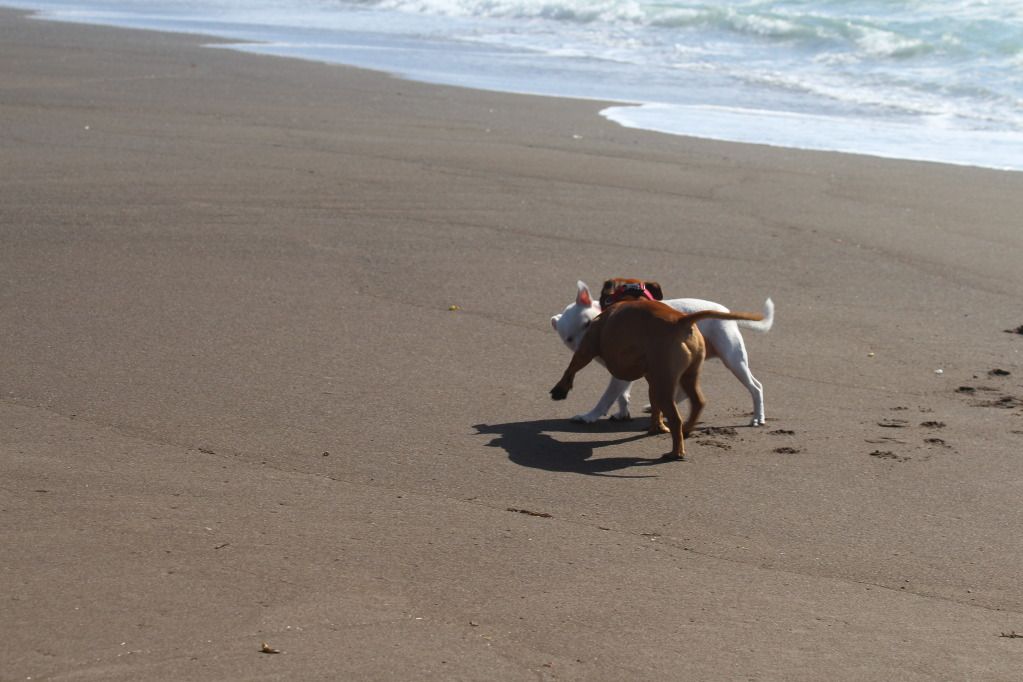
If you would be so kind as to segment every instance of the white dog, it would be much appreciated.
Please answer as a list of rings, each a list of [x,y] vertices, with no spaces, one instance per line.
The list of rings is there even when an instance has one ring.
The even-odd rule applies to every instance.
[[[753,411],[752,426],[765,425],[763,386],[750,372],[747,353],[739,327],[744,327],[760,332],[768,332],[773,324],[774,304],[769,297],[764,303],[764,319],[758,322],[709,319],[700,321],[697,325],[705,339],[708,358],[718,357],[752,395]],[[591,322],[601,311],[600,304],[592,298],[589,287],[579,280],[576,301],[566,307],[562,313],[551,318],[552,326],[569,349],[575,352]],[[612,377],[607,388],[595,407],[589,412],[572,417],[573,421],[592,423],[604,416],[617,400],[618,412],[611,419],[630,420],[629,405],[631,382]],[[683,314],[704,310],[729,311],[718,303],[699,299],[686,298],[662,301]]]

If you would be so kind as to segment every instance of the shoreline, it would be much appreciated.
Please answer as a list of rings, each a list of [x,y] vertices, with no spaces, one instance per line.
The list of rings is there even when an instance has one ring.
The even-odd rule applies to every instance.
[[[934,132],[915,125],[869,122],[852,117],[824,116],[701,104],[669,104],[636,100],[527,91],[513,87],[500,88],[470,83],[459,83],[457,78],[430,78],[401,70],[329,58],[324,55],[303,56],[271,44],[231,36],[228,29],[185,32],[161,27],[156,19],[151,26],[142,20],[103,21],[99,19],[78,20],[60,16],[59,12],[43,9],[21,8],[40,20],[207,37],[213,42],[211,46],[253,54],[362,69],[417,83],[524,96],[561,98],[606,103],[597,114],[617,125],[668,135],[737,144],[753,144],[785,149],[856,155],[890,160],[945,164],[1008,172],[1022,172],[1023,165],[1012,165],[1007,161],[1012,155],[995,162],[981,157],[990,153],[988,136],[978,131],[956,133],[943,142],[944,154],[935,152]],[[787,131],[793,119],[801,120],[802,138],[797,144]],[[714,121],[733,120],[723,131]],[[863,142],[864,130],[871,130],[872,142]],[[948,148],[971,150],[955,152],[956,158],[949,157]]]
[[[424,85],[360,69],[205,48],[198,37],[26,19],[20,11],[0,10],[0,151],[9,170],[0,181],[0,451],[3,464],[0,653],[5,677],[98,680],[258,679],[716,680],[1010,679],[1023,665],[1023,650],[1002,634],[1021,631],[1019,449],[1023,439],[1023,345],[1021,308],[1023,176],[999,171],[707,141],[622,128],[596,115],[598,103]],[[549,323],[572,299],[579,278],[594,286],[613,275],[659,280],[667,297],[703,297],[737,310],[759,310],[768,295],[778,305],[772,331],[744,334],[752,369],[766,389],[767,427],[749,428],[750,395],[718,361],[706,362],[701,379],[708,403],[683,463],[662,463],[666,438],[647,436],[642,382],[633,388],[634,421],[578,425],[567,418],[592,407],[608,380],[595,364],[582,371],[567,402],[553,403],[547,393],[570,359]]]

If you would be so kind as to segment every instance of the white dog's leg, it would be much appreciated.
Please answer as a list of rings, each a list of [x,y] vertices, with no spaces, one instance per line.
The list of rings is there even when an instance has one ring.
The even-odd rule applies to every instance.
[[[573,422],[592,423],[596,422],[608,412],[613,404],[618,400],[619,410],[616,419],[630,419],[628,408],[630,382],[612,377],[604,393],[594,408],[588,412],[571,417]]]
[[[763,386],[753,375],[749,367],[748,356],[741,335],[736,334],[738,341],[730,346],[727,352],[719,356],[723,363],[749,391],[753,400],[753,415],[750,426],[762,426],[766,423]]]
[[[629,406],[632,382],[627,382],[624,390],[617,400],[618,408],[618,412],[616,415],[612,415],[611,419],[619,421],[627,421],[631,420],[631,415],[629,411]],[[613,381],[622,381],[617,379],[612,378]]]

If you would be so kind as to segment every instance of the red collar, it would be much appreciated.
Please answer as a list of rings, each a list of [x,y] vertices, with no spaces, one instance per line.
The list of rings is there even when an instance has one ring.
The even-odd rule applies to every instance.
[[[626,298],[637,299],[642,298],[646,298],[652,301],[656,300],[655,298],[642,283],[626,283],[615,288],[608,303],[608,307]]]

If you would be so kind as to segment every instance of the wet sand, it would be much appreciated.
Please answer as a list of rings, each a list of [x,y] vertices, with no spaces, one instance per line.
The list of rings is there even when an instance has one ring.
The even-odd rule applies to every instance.
[[[619,128],[598,116],[600,103],[506,95],[412,83],[366,71],[211,49],[208,39],[36,21],[0,10],[0,458],[5,476],[0,488],[0,679],[868,680],[1013,679],[1023,666],[1022,632],[1023,420],[1023,282],[1023,174],[693,140]],[[708,363],[702,383],[709,402],[685,463],[660,463],[670,439],[644,436],[647,419],[582,426],[566,419],[593,406],[607,381],[603,368],[587,368],[564,404],[547,397],[569,358],[548,323],[573,297],[577,278],[595,285],[612,275],[657,278],[667,295],[709,298],[737,310],[759,310],[768,295],[778,306],[772,332],[745,335],[753,370],[765,386],[768,425],[748,429],[749,395],[719,363]]]

